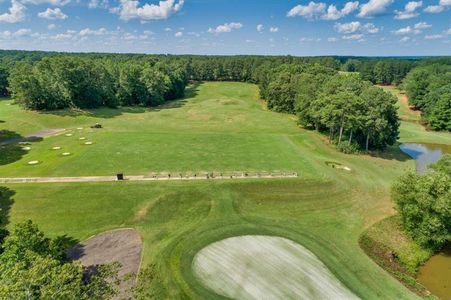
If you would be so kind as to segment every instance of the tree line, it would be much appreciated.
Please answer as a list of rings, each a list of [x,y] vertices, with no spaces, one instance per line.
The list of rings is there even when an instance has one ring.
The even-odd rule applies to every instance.
[[[44,58],[36,63],[22,62],[17,63],[9,72],[9,90],[16,101],[27,109],[42,110],[53,110],[71,107],[84,108],[94,108],[104,106],[110,107],[139,105],[148,106],[157,106],[169,100],[183,97],[188,78],[184,68],[174,63],[164,64],[150,61],[142,62],[123,62],[106,59],[97,59],[74,56],[54,56]]]
[[[392,95],[364,80],[356,73],[341,73],[321,65],[317,64],[308,66],[290,65],[283,65],[274,69],[269,69],[261,72],[260,89],[262,98],[267,100],[269,108],[278,111],[296,114],[300,125],[306,128],[313,129],[327,133],[330,142],[335,142],[340,150],[347,152],[354,152],[360,149],[383,149],[387,146],[395,143],[398,136],[399,125],[396,104],[396,98]]]
[[[447,64],[436,64],[421,66],[411,71],[406,77],[403,82],[403,87],[406,91],[409,98],[409,103],[417,109],[421,110],[421,115],[424,122],[431,128],[435,130],[444,130],[451,131],[451,63]]]

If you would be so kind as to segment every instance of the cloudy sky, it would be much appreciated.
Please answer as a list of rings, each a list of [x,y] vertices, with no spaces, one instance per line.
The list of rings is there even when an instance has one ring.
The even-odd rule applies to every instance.
[[[127,0],[0,0],[0,49],[18,49],[35,50],[157,53],[190,54],[259,54],[324,55],[361,55],[376,56],[399,55],[451,55],[451,0],[402,1],[398,0],[329,1],[279,0],[144,0],[137,1]]]

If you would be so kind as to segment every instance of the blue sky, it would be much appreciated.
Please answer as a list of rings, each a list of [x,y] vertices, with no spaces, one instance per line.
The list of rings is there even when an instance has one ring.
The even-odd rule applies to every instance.
[[[253,54],[276,55],[363,55],[367,56],[416,55],[451,55],[451,0],[411,1],[387,0],[342,1],[242,0],[166,0],[162,1],[146,0],[135,1],[129,0],[0,0],[0,49],[50,50],[55,51],[163,53],[182,54]]]

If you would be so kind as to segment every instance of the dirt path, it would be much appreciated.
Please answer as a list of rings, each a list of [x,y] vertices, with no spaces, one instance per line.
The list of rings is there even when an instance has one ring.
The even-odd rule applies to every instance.
[[[205,174],[206,175],[190,176],[172,176],[164,175],[148,176],[144,175],[128,176],[124,176],[124,181],[175,181],[198,180],[220,180],[243,179],[257,179],[294,178],[298,177],[297,172],[279,172],[275,173],[257,173],[253,174],[239,173],[233,173],[233,175],[221,175],[213,176]],[[10,178],[0,178],[0,183],[65,183],[88,182],[118,182],[117,177],[115,176],[85,176],[81,177],[32,177]]]
[[[64,131],[66,129],[59,128],[55,128],[53,129],[48,129],[42,130],[33,134],[25,136],[26,137],[15,138],[0,142],[0,146],[2,146],[21,142],[32,141],[37,139],[41,139]]]
[[[90,238],[82,243],[75,246],[67,252],[68,258],[72,260],[79,260],[84,266],[89,268],[98,265],[107,264],[115,262],[122,264],[118,274],[121,279],[126,275],[132,273],[137,274],[140,266],[142,249],[142,240],[136,230],[132,229],[120,229],[102,233]],[[127,299],[131,296],[129,290],[134,284],[133,280],[128,280],[121,283],[119,287],[120,293],[113,299]]]

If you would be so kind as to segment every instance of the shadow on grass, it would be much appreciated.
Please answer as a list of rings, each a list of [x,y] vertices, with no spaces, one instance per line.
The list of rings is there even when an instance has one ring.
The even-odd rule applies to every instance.
[[[9,212],[14,201],[12,198],[15,194],[15,191],[10,189],[6,187],[1,187],[0,185],[0,245],[1,245],[4,238],[7,235],[6,226],[9,222]]]
[[[128,114],[137,113],[135,114],[151,111],[159,111],[167,109],[179,108],[183,106],[188,100],[196,97],[198,93],[198,87],[203,83],[199,82],[194,83],[185,88],[185,97],[178,99],[168,101],[161,105],[155,107],[133,106],[122,107],[114,108],[108,108],[106,107],[94,109],[89,109],[85,110],[81,109],[70,109],[47,111],[40,111],[37,113],[44,114],[49,114],[64,117],[77,117],[84,116],[88,117],[97,118],[107,119],[116,117],[128,113]]]
[[[370,150],[369,155],[376,158],[380,158],[390,160],[394,160],[402,162],[409,160],[413,159],[412,158],[403,152],[400,148],[400,143],[396,143],[395,145],[388,147],[384,150],[378,151],[371,151]]]
[[[25,148],[33,142],[38,142],[43,139],[40,137],[36,137],[32,136],[28,137],[24,137],[17,133],[12,131],[6,130],[0,130],[0,166],[9,164],[19,160],[28,152]]]

